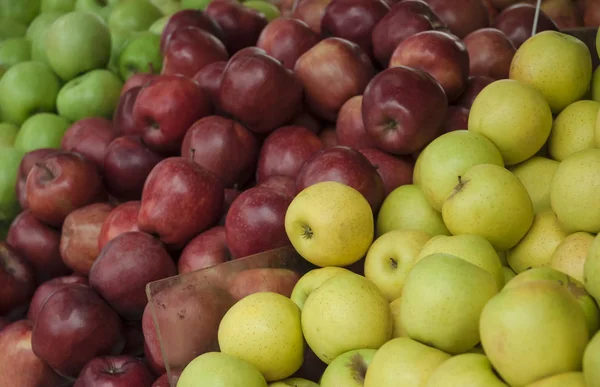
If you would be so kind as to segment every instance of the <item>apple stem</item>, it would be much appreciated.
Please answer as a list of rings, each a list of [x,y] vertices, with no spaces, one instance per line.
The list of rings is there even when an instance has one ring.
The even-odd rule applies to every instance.
[[[312,239],[313,235],[313,232],[311,228],[307,225],[303,225],[302,227],[303,227],[302,237],[305,239]]]
[[[393,269],[397,269],[398,267],[398,262],[392,258],[390,258],[391,265]]]
[[[195,154],[195,148],[190,148],[190,154],[191,160],[194,160]]]

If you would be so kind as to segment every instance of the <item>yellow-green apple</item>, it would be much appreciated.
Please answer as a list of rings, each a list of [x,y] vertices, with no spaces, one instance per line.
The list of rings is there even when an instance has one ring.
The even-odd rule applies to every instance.
[[[529,159],[511,168],[511,170],[521,181],[527,190],[533,202],[534,210],[536,214],[550,209],[550,188],[551,182],[560,162],[541,156],[534,156]]]
[[[550,196],[552,209],[556,214],[562,228],[568,232],[584,231],[596,234],[600,232],[600,196],[596,195],[600,187],[600,181],[597,177],[600,170],[600,149],[588,149],[574,153],[561,162],[551,183]]]
[[[525,236],[511,249],[507,253],[507,263],[516,273],[520,273],[532,268],[547,266],[549,265],[553,254],[556,248],[568,234],[561,227],[555,214],[550,210],[546,210],[535,215],[532,225]]]
[[[107,19],[115,5],[122,0],[74,0],[75,2],[74,10],[92,13],[101,17],[105,22]]]
[[[402,324],[401,317],[401,297],[400,297],[390,303],[390,307],[393,321],[393,325],[392,338],[404,337],[408,336]]]
[[[499,291],[504,285],[504,275],[498,254],[491,244],[483,237],[476,235],[463,234],[465,235],[447,236],[435,236],[425,243],[417,257],[417,262],[422,259],[430,255],[440,253],[453,255],[475,265],[488,272],[494,279]]]
[[[318,266],[347,266],[359,260],[365,255],[373,240],[374,228],[373,214],[370,205],[362,194],[350,186],[332,181],[325,181],[310,186],[301,191],[290,203],[285,216],[285,230],[293,246],[300,255],[310,262]]]
[[[38,113],[31,116],[22,124],[15,141],[15,147],[25,153],[33,151],[42,148],[60,148],[63,137],[71,123],[64,117],[51,113]]]
[[[319,387],[319,385],[309,380],[301,378],[288,378],[283,380],[275,382],[269,384],[268,387]]]
[[[368,250],[364,265],[364,275],[379,288],[389,302],[393,301],[402,295],[402,290],[405,278],[416,262],[420,251],[423,246],[432,237],[423,231],[417,230],[403,229],[405,230],[394,230],[384,234],[376,239]]]
[[[542,280],[523,283],[505,289],[488,302],[481,315],[480,328],[482,345],[493,366],[509,385],[526,385],[547,376],[581,369],[583,353],[588,340],[588,332],[585,316],[575,297],[562,285],[553,281]]]
[[[17,135],[19,131],[19,127],[13,124],[7,123],[0,123],[0,147],[4,148],[5,147],[11,147],[14,145]]]
[[[320,380],[320,387],[337,387],[341,386],[348,387],[363,387],[366,374],[369,366],[373,358],[377,351],[376,349],[357,349],[342,354],[335,358],[328,366],[324,372]]]
[[[11,19],[20,23],[29,24],[40,11],[40,0],[25,0],[17,2],[5,1],[0,2],[0,18],[5,19]]]
[[[160,11],[150,0],[123,0],[116,3],[107,19],[107,23],[110,29],[119,29],[137,32],[138,31],[145,31],[158,19],[164,15]]]
[[[589,249],[584,268],[584,282],[586,289],[596,300],[600,302],[600,240],[600,236],[596,236],[592,244]]]
[[[554,160],[561,161],[570,155],[578,151],[595,147],[595,131],[597,115],[600,108],[600,102],[588,100],[581,100],[573,103],[564,108],[558,115],[554,121],[550,135],[548,139],[548,148],[550,155]]]
[[[390,231],[400,229],[408,229],[421,230],[432,236],[441,235],[451,235],[442,219],[442,215],[430,205],[423,192],[418,186],[410,184],[395,188],[385,199],[381,207],[377,217],[376,228],[376,235],[380,236]]]
[[[495,164],[504,167],[504,162],[499,151],[492,142],[482,135],[468,130],[458,130],[444,134],[433,141],[419,154],[416,163],[420,166],[416,169],[418,173],[418,184],[432,207],[440,212],[444,202],[452,192],[459,176],[463,175],[470,167],[480,164]]]
[[[510,67],[510,78],[533,86],[542,92],[552,110],[556,114],[560,112],[570,104],[583,98],[588,91],[592,76],[592,63],[590,51],[585,43],[573,36],[555,31],[542,31],[529,39],[517,50]]]
[[[21,37],[26,35],[27,25],[20,22],[4,18],[3,22],[0,26],[0,40],[2,40],[14,37]]]
[[[527,387],[563,387],[567,386],[572,387],[587,387],[588,385],[585,380],[583,372],[566,372],[543,378],[537,381],[527,385]]]
[[[599,72],[597,67],[596,70],[593,72],[591,85],[590,88],[591,95],[591,99],[595,101],[600,101],[600,70]]]
[[[144,32],[133,33],[129,39],[125,42],[121,48],[118,59],[118,65],[119,69],[118,73],[123,80],[128,80],[137,73],[154,74],[160,73],[162,69],[162,58],[159,46],[160,42],[160,35],[149,31],[142,31]]]
[[[503,167],[493,164],[480,164],[472,167],[458,179],[458,183],[443,205],[442,214],[444,222],[448,228],[454,235],[463,234],[471,234],[483,236],[498,250],[506,250],[515,246],[528,231],[534,219],[533,204],[524,186],[517,177]],[[510,217],[505,215],[511,213]]]
[[[544,144],[550,134],[552,123],[552,112],[543,94],[532,86],[513,80],[499,80],[485,87],[474,100],[469,116],[468,125],[468,130],[484,135],[499,149],[506,165],[513,165],[526,160],[536,154]]]
[[[446,361],[435,370],[424,386],[427,387],[450,387],[454,386],[469,387],[478,387],[482,386],[489,387],[508,387],[508,385],[501,381],[495,373],[489,360],[484,354],[474,353],[465,353],[451,358]]]
[[[565,237],[556,248],[550,260],[550,267],[567,274],[571,277],[582,283],[584,282],[584,267],[588,252],[594,240],[594,235],[586,232],[577,232]]]
[[[583,360],[583,370],[585,381],[588,386],[596,386],[600,384],[600,333],[596,333],[593,337],[588,344],[584,353]]]
[[[504,284],[508,283],[510,280],[516,276],[516,274],[510,267],[504,266],[501,268],[503,269],[504,279],[505,280]]]
[[[474,347],[479,341],[479,320],[481,312],[485,305],[499,290],[496,279],[485,270],[465,260],[449,254],[437,253],[426,257],[418,261],[409,273],[404,284],[401,305],[401,322],[409,337],[452,354],[464,353]]]
[[[164,30],[165,27],[169,20],[170,16],[169,14],[165,14],[165,15],[158,19],[154,22],[152,24],[148,29],[148,31],[160,36]],[[177,11],[173,12],[174,13]]]
[[[177,382],[177,387],[193,387],[201,385],[211,386],[246,387],[267,387],[267,383],[262,375],[256,368],[244,361],[236,357],[220,352],[209,352],[201,355],[192,360],[185,368],[182,373]]]
[[[0,170],[0,221],[8,223],[13,220],[15,216],[19,213],[19,199],[16,189],[20,163],[24,155],[20,150],[12,147],[0,148],[0,164],[2,167]]]
[[[334,276],[343,273],[349,273],[350,271],[344,268],[332,266],[314,269],[303,275],[298,281],[295,286],[290,297],[292,301],[294,301],[298,307],[302,310],[307,299],[313,291],[320,287],[325,281]]]
[[[31,42],[25,37],[16,37],[3,40],[0,44],[0,62],[4,67],[9,68],[19,63],[31,60]]]
[[[393,325],[389,303],[375,285],[367,279],[354,273],[343,273],[334,276],[327,280],[319,287],[310,293],[301,314],[302,330],[307,343],[317,356],[328,365],[338,356],[351,350],[360,349],[377,349],[391,338]]]
[[[260,292],[248,296],[237,302],[224,316],[219,326],[218,335],[219,348],[221,352],[238,358],[247,362],[260,371],[267,381],[275,381],[289,377],[301,367],[303,361],[304,349],[300,311],[297,305],[287,297],[276,293],[268,292]]]
[[[452,356],[439,350],[431,347],[409,338],[396,338],[389,341],[378,350],[370,364],[365,380],[364,387],[426,386],[427,381],[439,366]]]

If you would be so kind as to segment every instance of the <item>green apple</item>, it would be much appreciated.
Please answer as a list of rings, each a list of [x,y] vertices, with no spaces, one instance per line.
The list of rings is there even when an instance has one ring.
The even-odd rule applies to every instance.
[[[365,379],[364,387],[374,387],[425,386],[427,381],[438,367],[451,357],[448,354],[409,338],[396,338],[386,343],[378,350],[370,364],[368,372]]]
[[[50,113],[39,113],[30,117],[23,123],[15,140],[15,147],[25,153],[42,148],[54,148],[59,149],[65,132],[70,126],[70,122],[66,119],[60,116]]]
[[[23,123],[30,115],[36,112],[51,112],[55,110],[56,104],[56,99],[60,86],[59,80],[49,67],[40,62],[29,61],[17,64],[9,69],[0,80],[0,116],[3,121],[19,125]]]
[[[549,375],[581,370],[584,349],[588,341],[588,330],[585,316],[575,297],[562,285],[553,281],[542,280],[522,283],[514,286],[508,286],[488,303],[483,310],[480,323],[481,341],[486,354],[502,378],[510,385],[524,386]]]
[[[508,387],[508,385],[501,381],[494,372],[491,364],[485,355],[476,353],[464,353],[466,354],[457,355],[441,364],[433,373],[425,385],[425,387],[452,387],[456,386],[467,387]]]
[[[347,266],[361,259],[365,255],[373,240],[374,226],[373,213],[369,204],[362,194],[350,186],[332,181],[325,181],[308,187],[299,193],[290,204],[285,214],[285,230],[293,246],[300,255],[316,266]]]
[[[600,106],[600,102],[587,100],[582,100],[573,103],[565,108],[556,118],[553,124],[552,130],[548,140],[549,151],[551,156],[554,160],[561,161],[577,151],[595,147],[595,132],[596,120]]]
[[[484,135],[499,149],[506,165],[514,165],[530,158],[540,150],[546,141],[550,133],[552,125],[552,113],[544,95],[532,86],[513,80],[498,80],[485,87],[476,97],[471,108],[468,120],[468,130]]]
[[[181,0],[181,5],[183,9],[194,9],[205,10],[212,0]]]
[[[366,374],[370,364],[377,351],[374,349],[357,349],[341,354],[330,363],[325,370],[320,380],[320,387],[337,387],[341,386],[348,387],[363,387]]]
[[[35,61],[39,61],[49,65],[49,63],[45,48],[46,36],[50,27],[58,18],[65,13],[59,12],[46,12],[41,14],[29,25],[26,36],[31,42],[31,59]]]
[[[72,121],[76,121],[88,117],[100,117],[111,118],[119,100],[120,94],[123,84],[117,75],[108,70],[93,70],[66,83],[60,90],[57,97],[57,109],[59,114]]]
[[[583,370],[585,381],[588,387],[596,386],[600,385],[600,333],[596,333],[587,346],[584,353],[583,364]]]
[[[426,343],[447,353],[458,354],[466,352],[479,343],[479,320],[481,312],[485,305],[499,290],[495,278],[485,270],[465,260],[449,254],[438,253],[426,257],[418,261],[409,273],[404,284],[401,305],[401,322],[408,336],[418,341]]]
[[[527,190],[534,206],[534,211],[536,214],[550,209],[550,185],[560,162],[545,157],[535,156],[511,168],[511,170],[521,181]]]
[[[109,61],[108,68],[115,73],[119,75],[119,59],[122,51],[130,37],[132,36],[133,32],[127,30],[123,30],[114,28],[110,30],[111,40],[111,53]]]
[[[532,268],[547,266],[549,265],[553,254],[556,248],[568,234],[561,228],[556,215],[550,210],[539,213],[535,215],[532,225],[525,236],[508,252],[507,260],[509,265],[516,273],[520,273]]]
[[[527,387],[588,387],[585,382],[583,372],[567,372],[547,377],[527,385]]]
[[[402,295],[402,289],[406,276],[416,262],[421,249],[432,236],[422,231],[405,229],[406,230],[394,230],[384,234],[375,240],[369,249],[365,259],[364,268],[364,273],[365,277],[374,283],[382,292],[389,302],[393,301]]]
[[[155,21],[149,28],[148,31],[149,31],[156,34],[161,35],[166,25],[170,18],[170,16],[163,16]]]
[[[180,376],[177,383],[177,387],[217,386],[238,387],[267,387],[267,383],[262,375],[255,367],[240,359],[221,352],[208,352],[197,357],[186,366]]]
[[[588,252],[594,240],[594,235],[586,232],[578,232],[570,235],[563,239],[557,247],[552,255],[550,262],[550,266],[556,270],[564,273],[582,283],[584,282],[584,267]]]
[[[260,292],[249,295],[237,302],[224,316],[219,326],[218,335],[218,341],[221,352],[242,359],[258,369],[268,382],[280,380],[289,377],[300,368],[303,362],[304,348],[300,315],[300,310],[296,304],[288,298],[277,293],[267,292]]]
[[[595,234],[600,233],[600,194],[600,180],[597,175],[600,170],[600,149],[587,149],[572,154],[560,163],[551,184],[550,196],[552,209],[556,214],[561,225],[567,232],[585,231]]]
[[[161,12],[164,16],[170,16],[175,13],[183,9],[182,0],[151,0],[151,3],[157,7]]]
[[[119,56],[119,72],[122,79],[126,80],[132,75],[136,73],[160,73],[162,66],[162,55],[160,51],[160,35],[145,30],[144,32],[136,33],[126,42]]]
[[[76,0],[41,0],[41,13],[58,12],[62,13],[66,13],[71,12],[75,10],[75,4]]]
[[[407,333],[402,325],[401,318],[401,297],[400,297],[390,303],[390,308],[392,315],[393,325],[392,338],[404,337],[408,337]]]
[[[131,31],[145,31],[157,20],[163,16],[162,12],[148,0],[121,0],[114,8],[108,18],[108,24],[111,30],[114,28]]]
[[[64,81],[68,81],[87,71],[100,68],[105,68],[109,62],[111,50],[111,42],[110,33],[106,24],[97,16],[91,13],[75,11],[61,16],[51,25],[47,32],[45,43],[46,54],[51,67]]]
[[[347,273],[351,272],[347,269],[339,267],[332,266],[330,267],[326,267],[314,269],[308,272],[301,277],[295,285],[291,294],[290,299],[302,310],[307,299],[310,294],[327,280],[335,275],[342,273]]]
[[[9,147],[13,146],[19,130],[18,126],[8,123],[0,123],[0,148]]]
[[[600,102],[600,68],[596,68],[596,69],[593,74],[591,86],[591,97],[594,101],[598,101]]]
[[[281,13],[278,7],[272,3],[267,1],[257,0],[250,0],[243,3],[245,7],[253,9],[261,13],[266,17],[269,22],[281,16]]]
[[[555,31],[543,31],[528,39],[516,52],[511,63],[509,74],[510,78],[529,84],[541,91],[549,103],[553,113],[559,113],[570,104],[583,98],[587,92],[592,78],[592,62],[590,52],[585,43],[573,36]]]
[[[16,64],[31,60],[31,43],[26,37],[19,37],[17,38],[11,38],[0,42],[0,63],[6,67],[9,68]]]
[[[269,384],[268,387],[319,387],[319,385],[318,384],[308,380],[301,378],[289,378],[280,381],[274,382]]]
[[[310,294],[301,313],[302,329],[306,341],[317,357],[327,364],[343,353],[357,349],[377,349],[391,338],[392,330],[392,318],[389,303],[375,285],[364,277],[353,273],[343,273],[334,276],[327,280]]]
[[[21,151],[15,148],[6,147],[1,149],[0,154],[0,222],[11,222],[18,213],[20,209],[18,200],[16,194],[16,185],[19,166],[23,155]]]
[[[503,267],[503,272],[504,276],[505,284],[507,283],[516,276],[516,274],[510,267],[504,266]]]
[[[27,25],[8,19],[4,19],[0,24],[0,41],[10,38],[21,37],[25,36],[27,29]]]
[[[123,0],[75,0],[75,10],[78,11],[90,12],[99,16],[106,21],[112,11],[114,6]]]
[[[595,237],[595,238],[588,252],[584,268],[584,283],[587,291],[600,303],[600,234]]]
[[[417,257],[417,262],[427,256],[438,253],[449,254],[465,260],[475,265],[488,272],[495,280],[499,291],[505,284],[503,270],[498,254],[491,244],[483,237],[476,235],[466,235],[446,236],[435,236],[425,243]]]
[[[0,20],[12,20],[27,25],[37,16],[40,11],[40,0],[0,0]]]
[[[417,185],[404,185],[395,189],[387,196],[382,204],[377,218],[376,227],[376,235],[380,236],[390,231],[400,229],[410,229],[421,230],[432,236],[439,235],[451,235],[442,219],[442,215],[430,205],[423,192]]]
[[[483,135],[468,130],[458,130],[444,134],[433,141],[420,153],[416,160],[419,186],[434,209],[441,211],[443,203],[456,185],[457,178],[466,172],[471,166],[479,164],[493,164],[504,166],[502,156],[497,148]]]

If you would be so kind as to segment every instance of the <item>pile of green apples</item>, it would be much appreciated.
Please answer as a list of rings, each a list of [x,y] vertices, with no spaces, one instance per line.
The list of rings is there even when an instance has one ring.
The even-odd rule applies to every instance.
[[[590,50],[579,40],[550,30],[533,37],[520,47],[511,64],[510,79],[495,81],[481,91],[472,105],[467,130],[452,131],[437,138],[419,154],[414,171],[414,183],[398,187],[387,196],[378,214],[374,214],[364,196],[351,187],[335,182],[322,182],[306,188],[293,199],[285,215],[285,231],[298,254],[318,267],[301,276],[289,297],[275,292],[254,293],[238,301],[224,316],[217,331],[220,351],[201,354],[185,367],[178,381],[178,387],[218,385],[253,387],[332,387],[464,386],[600,387],[600,185],[600,104],[594,96]],[[326,366],[319,380],[311,381],[294,377],[310,350]]]

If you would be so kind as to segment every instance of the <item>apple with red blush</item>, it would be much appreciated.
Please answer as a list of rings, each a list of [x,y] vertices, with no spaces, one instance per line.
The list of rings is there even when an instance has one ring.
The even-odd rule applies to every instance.
[[[117,206],[111,210],[104,220],[98,238],[98,250],[101,251],[108,242],[121,234],[132,231],[139,231],[137,220],[141,203],[140,201],[128,201]]]
[[[444,125],[443,132],[444,133],[457,130],[464,130],[468,129],[468,119],[470,111],[469,109],[462,106],[449,106],[448,108],[446,120]]]
[[[133,108],[138,95],[143,86],[134,86],[121,94],[117,105],[113,114],[113,120],[112,120],[115,132],[120,136],[125,135],[142,135],[145,128],[139,128],[136,126],[133,114]],[[151,81],[149,81],[144,84],[145,85]]]
[[[461,38],[476,30],[490,26],[488,10],[481,0],[454,0],[450,1],[444,0],[423,0],[430,6],[433,11],[448,27],[452,33]]]
[[[292,18],[300,20],[304,22],[316,33],[320,35],[321,33],[321,27],[322,19],[325,13],[325,9],[332,0],[298,0],[292,10]]]
[[[224,40],[224,32],[216,21],[202,11],[194,9],[183,9],[170,16],[162,31],[160,45],[161,52],[164,52],[168,42],[175,31],[182,28],[193,27],[199,28],[206,31],[221,40]]]
[[[300,277],[298,273],[290,269],[272,268],[256,268],[241,271],[234,276],[229,286],[229,290],[235,300],[240,300],[249,295],[260,292],[274,292],[285,296],[290,297],[294,287],[298,281]]]
[[[584,15],[573,0],[546,0],[542,2],[541,8],[548,17],[552,19],[560,30],[572,29],[576,28],[583,27],[584,23],[583,19]]]
[[[182,274],[202,269],[229,261],[231,258],[226,241],[226,234],[225,227],[221,226],[216,226],[193,238],[186,246],[183,250],[178,261],[178,273]]]
[[[263,181],[257,184],[256,186],[270,189],[288,196],[292,198],[296,195],[296,188],[295,177],[293,178],[289,176],[277,175],[272,175],[267,178]]]
[[[360,153],[367,158],[376,169],[382,179],[386,196],[396,188],[403,185],[412,184],[413,171],[414,167],[414,161],[408,156],[395,156],[375,148],[364,148],[359,150]]]
[[[17,308],[26,306],[33,294],[36,286],[34,270],[30,263],[12,247],[4,242],[0,242],[0,282],[3,286],[0,286],[0,316],[8,314]]]
[[[43,304],[50,295],[66,286],[74,285],[75,284],[88,285],[88,281],[86,277],[76,274],[54,278],[45,282],[38,286],[34,293],[30,303],[27,315],[27,319],[33,322],[35,322]]]
[[[486,76],[470,76],[467,83],[467,88],[460,97],[456,100],[454,104],[465,108],[470,109],[475,99],[480,92],[488,85],[494,82],[494,79]]]
[[[362,115],[362,103],[363,97],[360,95],[351,98],[341,107],[336,124],[336,129],[337,143],[354,149],[369,148],[375,145],[365,130]]]
[[[511,63],[516,51],[515,47],[506,35],[501,31],[495,28],[485,28],[474,31],[462,40],[466,46],[469,56],[470,69],[469,75],[486,76],[495,79],[504,79],[508,78]]]
[[[103,167],[104,153],[106,148],[112,141],[116,137],[116,133],[110,120],[100,117],[89,117],[77,121],[67,129],[61,143],[61,148],[66,151],[79,153],[91,161],[102,171]]]
[[[87,363],[80,373],[74,384],[74,387],[94,387],[98,386],[113,387],[127,387],[131,386],[140,387],[151,387],[155,379],[154,376],[146,364],[141,359],[126,355],[119,355],[117,356],[103,356],[94,358]]]
[[[205,93],[207,93],[210,98],[212,106],[214,111],[218,111],[219,95],[222,75],[228,62],[226,61],[218,61],[207,65],[193,76],[193,80],[197,82]]]
[[[330,148],[339,145],[338,142],[335,127],[327,127],[323,129],[319,135],[319,137],[323,143],[325,148]]]
[[[504,9],[497,17],[492,27],[502,30],[517,50],[527,39],[531,38],[536,9],[535,5],[524,3],[518,3]],[[536,33],[548,30],[558,31],[557,25],[544,11],[540,10]]]
[[[21,209],[24,210],[29,208],[26,191],[26,182],[29,173],[36,163],[42,160],[47,156],[58,152],[58,150],[50,148],[42,148],[25,153],[20,163],[18,171],[16,187],[16,191]]]
[[[583,3],[578,5],[578,7],[583,16],[584,27],[590,27],[597,28],[600,24],[600,4],[595,1],[590,1],[584,0]]]

